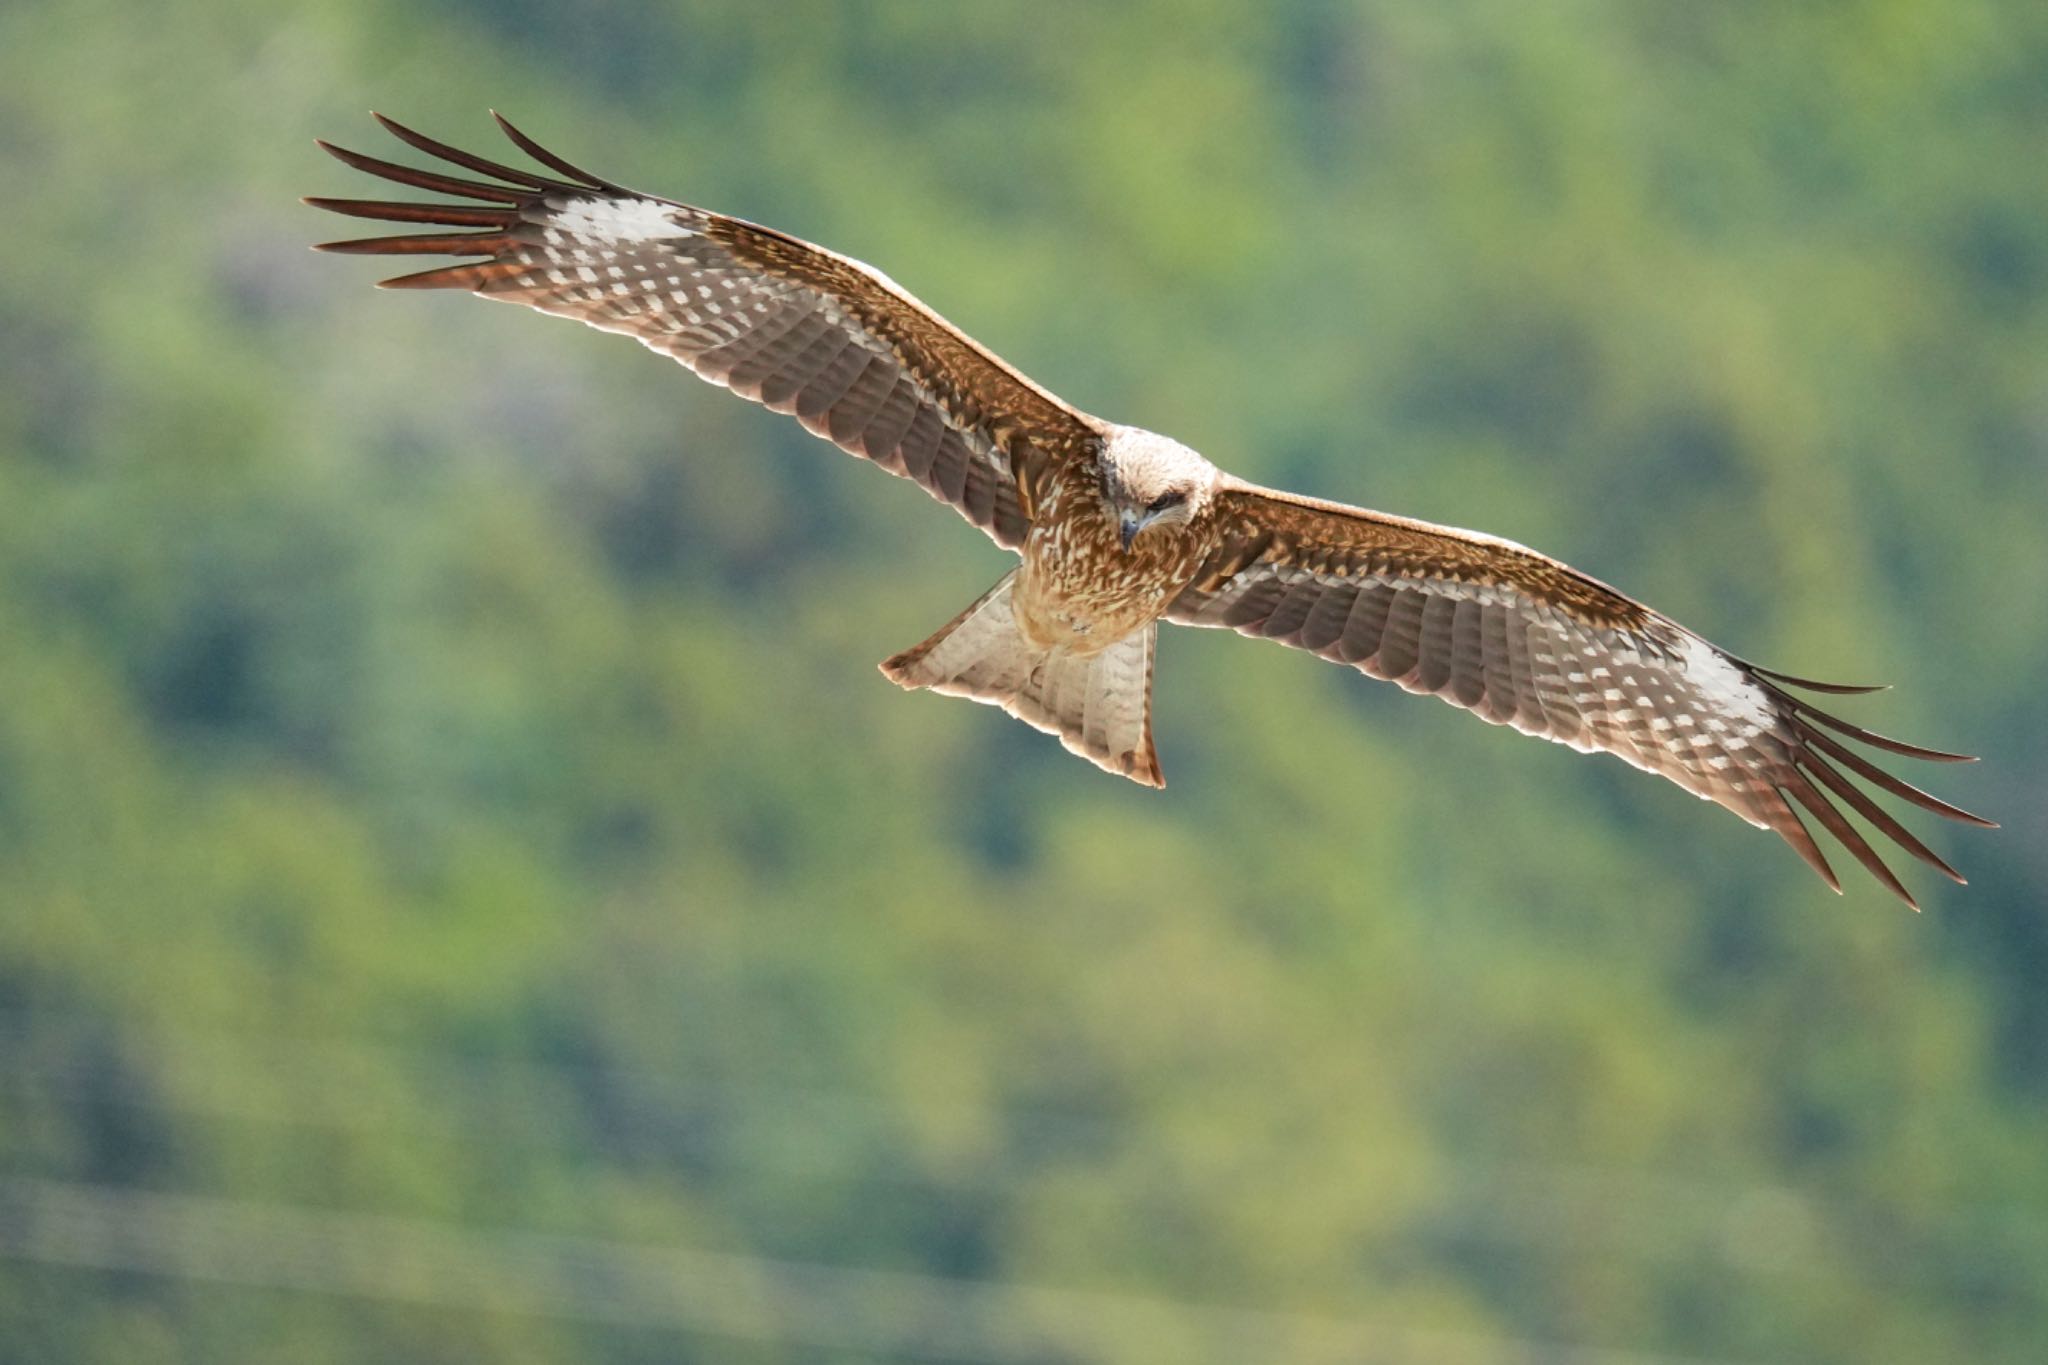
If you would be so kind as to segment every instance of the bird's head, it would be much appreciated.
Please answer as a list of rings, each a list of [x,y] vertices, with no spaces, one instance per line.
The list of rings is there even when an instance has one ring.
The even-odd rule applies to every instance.
[[[1221,476],[1216,467],[1191,449],[1170,438],[1137,428],[1117,427],[1106,441],[1102,459],[1104,494],[1109,513],[1117,522],[1121,543],[1126,551],[1140,535],[1159,529],[1183,525],[1204,512]]]

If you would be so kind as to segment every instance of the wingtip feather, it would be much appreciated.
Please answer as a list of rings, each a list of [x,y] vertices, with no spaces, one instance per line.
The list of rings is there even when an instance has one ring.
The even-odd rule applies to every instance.
[[[1844,847],[1877,880],[1905,903],[1917,909],[1917,902],[1896,875],[1848,820],[1803,773],[1787,773],[1782,787],[1814,816],[1834,839]]]
[[[507,138],[522,151],[535,160],[584,187],[619,194],[630,194],[634,192],[583,169],[546,149],[520,130],[508,119],[493,108],[489,113]]]
[[[505,229],[512,226],[518,216],[513,210],[483,206],[379,200],[364,200],[319,196],[305,196],[301,203],[343,216],[393,222],[418,222],[457,226],[491,227]]]
[[[548,191],[580,190],[583,186],[565,184],[469,152],[421,133],[394,119],[373,112],[373,117],[389,134],[417,150],[451,164],[533,190]]]
[[[1782,790],[1771,790],[1761,810],[1765,825],[1779,835],[1831,890],[1839,895],[1843,892],[1840,880],[1792,805],[1786,800]]]
[[[1836,695],[1865,695],[1891,690],[1892,684],[1861,685],[1824,682],[1763,668],[1743,660],[1740,664],[1753,673],[1777,683],[1797,687],[1804,690]]]
[[[1962,877],[1947,861],[1934,852],[1916,835],[1905,827],[1869,795],[1832,766],[1820,753],[1808,752],[1797,763],[1802,771],[1822,782],[1856,813],[1892,842],[1915,858],[1955,881],[1962,882]]]
[[[506,186],[464,179],[387,161],[316,139],[317,146],[353,169],[393,182],[431,191],[516,205],[530,192]]]
[[[1934,749],[1899,740],[1863,728],[1780,692],[1779,697],[1802,717],[1877,748],[1903,756],[1939,763],[1977,762],[1976,756]]]
[[[1883,791],[1945,818],[1986,828],[1997,828],[1996,823],[1934,796],[1882,768],[1821,730],[1802,722],[1797,727],[1804,743],[1844,764],[1857,774]]]

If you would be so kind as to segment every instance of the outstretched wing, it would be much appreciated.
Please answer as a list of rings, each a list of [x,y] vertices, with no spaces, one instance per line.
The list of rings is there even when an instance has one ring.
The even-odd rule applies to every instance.
[[[742,396],[796,417],[811,431],[920,484],[1007,548],[1021,545],[1048,470],[1092,448],[1099,425],[1037,386],[870,267],[768,228],[634,192],[585,172],[544,150],[499,117],[511,141],[562,178],[540,176],[462,152],[377,115],[384,128],[413,147],[492,180],[478,181],[393,164],[320,142],[342,162],[384,179],[467,201],[453,204],[309,198],[309,204],[353,217],[473,229],[324,243],[321,250],[388,255],[443,254],[486,258],[383,281],[385,287],[463,289],[628,335]]]
[[[1843,769],[1898,797],[1954,820],[1992,824],[1906,784],[1834,738],[1830,730],[1893,753],[1943,762],[1966,758],[1891,740],[1836,719],[1787,689],[1854,694],[1878,689],[1813,683],[1756,668],[1592,578],[1510,541],[1234,483],[1218,494],[1223,542],[1171,605],[1167,618],[1180,624],[1223,627],[1302,648],[1416,692],[1437,695],[1490,721],[1588,752],[1608,751],[1778,833],[1837,891],[1840,884],[1790,803],[1796,801],[1895,894],[1918,905],[1831,799],[1831,795],[1912,855],[1959,882],[1964,879],[1845,776]]]

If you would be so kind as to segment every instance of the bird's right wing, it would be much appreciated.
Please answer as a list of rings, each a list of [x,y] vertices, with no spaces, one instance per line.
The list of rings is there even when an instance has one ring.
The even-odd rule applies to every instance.
[[[324,250],[385,255],[440,254],[487,258],[383,281],[386,287],[463,289],[628,335],[742,396],[798,418],[809,430],[925,487],[1007,548],[1021,546],[1048,471],[1089,451],[1099,439],[1099,425],[1030,381],[879,273],[858,262],[762,226],[625,189],[572,166],[498,119],[511,141],[563,178],[542,177],[457,150],[379,116],[384,127],[411,146],[493,181],[476,181],[390,163],[320,143],[343,163],[393,182],[470,201],[452,204],[311,198],[312,205],[354,217],[470,228],[322,244]]]
[[[1788,689],[1850,693],[1875,689],[1813,683],[1764,670],[1726,653],[1663,615],[1552,558],[1493,537],[1232,482],[1219,493],[1220,545],[1171,605],[1166,617],[1180,624],[1224,627],[1301,648],[1416,692],[1436,695],[1487,720],[1579,749],[1612,753],[1779,834],[1834,888],[1840,885],[1790,803],[1797,802],[1892,891],[1913,905],[1911,896],[1829,798],[1837,799],[1906,851],[1959,882],[1963,878],[1849,780],[1843,769],[1934,813],[1986,826],[1990,823],[1910,786],[1834,738],[1829,730],[1900,755],[1948,762],[1963,758],[1875,735],[1824,712]]]

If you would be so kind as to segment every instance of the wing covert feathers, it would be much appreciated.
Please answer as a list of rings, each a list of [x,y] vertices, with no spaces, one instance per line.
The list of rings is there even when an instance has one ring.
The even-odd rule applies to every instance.
[[[878,273],[855,261],[758,225],[626,189],[567,162],[494,114],[509,140],[554,175],[520,169],[458,149],[377,114],[380,125],[401,142],[470,176],[405,166],[321,142],[321,147],[356,171],[464,202],[434,203],[316,197],[305,202],[346,217],[471,229],[457,232],[412,232],[323,243],[319,249],[354,254],[482,257],[381,281],[386,288],[467,290],[634,337],[709,381],[796,418],[812,432],[921,485],[1007,548],[1021,545],[1048,470],[1092,451],[1101,427],[1024,377]]]
[[[1917,903],[1844,812],[1852,812],[1898,849],[1960,883],[1962,876],[1882,808],[1851,777],[1944,818],[1990,827],[1993,823],[1921,791],[1844,745],[1835,733],[1901,756],[1940,762],[1968,761],[1968,757],[1904,743],[1843,721],[1796,694],[1796,690],[1847,695],[1877,689],[1810,681],[1752,666],[1597,580],[1533,551],[1495,538],[1233,483],[1219,496],[1224,527],[1218,548],[1166,613],[1180,624],[1224,627],[1301,648],[1416,692],[1436,695],[1487,720],[1587,752],[1610,752],[1778,834],[1835,890],[1840,883],[1799,814],[1801,809],[1892,892],[1917,909]]]

